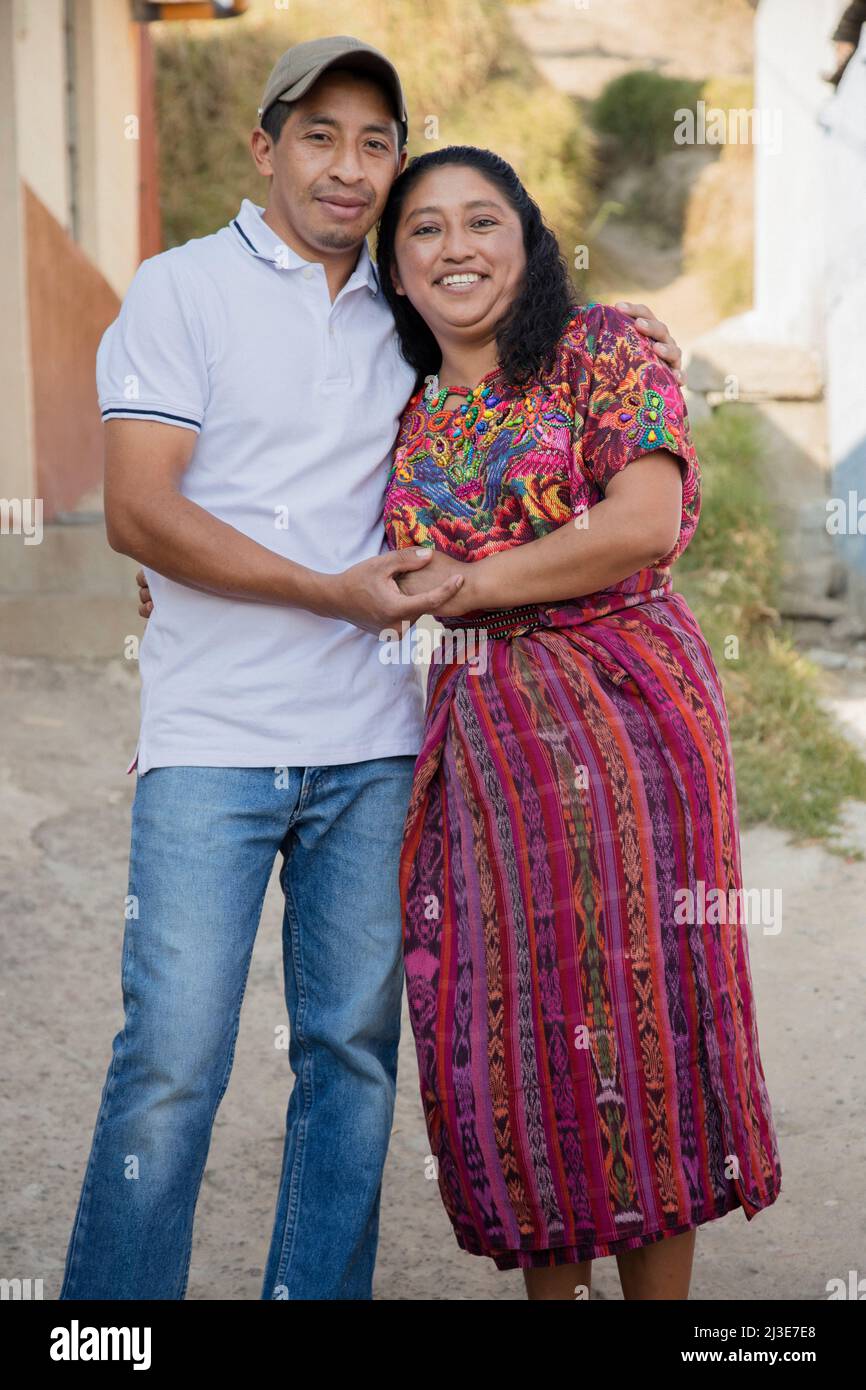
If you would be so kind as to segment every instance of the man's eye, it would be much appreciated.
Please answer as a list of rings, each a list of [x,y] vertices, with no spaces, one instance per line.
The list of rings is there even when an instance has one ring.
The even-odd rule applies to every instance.
[[[374,140],[368,142],[368,145],[378,151],[387,151],[388,147],[384,142]]]

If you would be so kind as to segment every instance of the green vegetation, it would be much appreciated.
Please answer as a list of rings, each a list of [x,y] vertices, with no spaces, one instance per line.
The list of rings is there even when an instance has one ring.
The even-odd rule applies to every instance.
[[[765,821],[803,837],[815,837],[831,843],[842,801],[849,796],[866,800],[866,767],[819,703],[819,676],[814,666],[797,650],[774,609],[780,540],[757,469],[759,446],[754,415],[748,407],[724,406],[717,410],[710,421],[693,429],[703,473],[702,511],[697,533],[674,569],[675,586],[690,604],[712,649],[723,681],[732,734],[741,825],[746,826]],[[739,655],[728,655],[732,636],[739,641]]]
[[[622,162],[632,164],[652,162],[661,155],[680,148],[674,144],[674,113],[681,109],[695,110],[703,85],[700,81],[667,77],[653,71],[635,70],[612,80],[607,85],[592,107],[592,119],[597,131],[616,138]]]
[[[712,78],[705,81],[668,77],[652,70],[633,70],[609,82],[591,107],[592,124],[601,133],[614,138],[620,148],[622,161],[629,164],[653,163],[661,156],[684,148],[674,143],[675,113],[684,110],[696,112],[698,102],[702,101],[707,109],[750,109],[753,103],[753,83],[745,78]]]
[[[402,0],[399,6],[370,0],[331,0],[324,24],[321,4],[313,0],[294,0],[285,12],[262,6],[239,21],[157,25],[156,61],[163,225],[166,246],[209,233],[232,218],[243,195],[263,204],[266,186],[252,165],[247,143],[264,81],[275,59],[286,47],[325,32],[354,34],[388,53],[399,67],[410,115],[410,156],[454,142],[489,146],[512,162],[558,234],[570,262],[586,216],[589,144],[577,105],[544,82],[510,28],[503,0],[440,0],[432,8],[422,0]]]
[[[734,143],[735,135],[729,128],[730,144],[678,145],[674,143],[675,113],[682,108],[697,112],[697,102],[703,102],[708,119],[713,111],[750,112],[754,104],[753,83],[745,78],[713,78],[703,81],[671,78],[652,71],[635,70],[609,82],[591,109],[593,125],[605,141],[604,192],[616,198],[623,192],[627,219],[640,226],[641,234],[663,245],[682,244],[684,271],[697,273],[707,284],[722,318],[747,309],[752,303],[753,145]],[[739,120],[733,130],[740,134]]]

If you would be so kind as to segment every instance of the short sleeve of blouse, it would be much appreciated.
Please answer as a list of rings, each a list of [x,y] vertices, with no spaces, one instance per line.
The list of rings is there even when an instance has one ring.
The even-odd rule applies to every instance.
[[[574,465],[604,493],[612,477],[637,458],[664,448],[680,460],[683,483],[682,515],[679,536],[673,549],[656,563],[665,568],[682,553],[696,529],[700,508],[700,466],[690,435],[687,411],[679,386],[670,368],[659,358],[631,320],[610,306],[594,304],[585,309],[585,353],[590,358],[588,383],[586,355],[580,373],[584,384],[575,405],[584,422],[576,421]]]

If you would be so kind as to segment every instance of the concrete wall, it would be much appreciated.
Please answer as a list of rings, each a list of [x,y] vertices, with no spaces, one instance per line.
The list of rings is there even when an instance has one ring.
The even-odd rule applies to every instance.
[[[827,394],[830,453],[833,467],[831,483],[832,496],[847,500],[851,490],[864,505],[863,534],[856,530],[837,539],[838,552],[848,567],[855,605],[866,618],[866,26],[857,51],[847,67],[834,99],[824,116],[824,180],[819,199],[827,214],[825,277]]]
[[[25,233],[21,183],[18,168],[18,112],[15,52],[15,0],[0,0],[0,199],[0,305],[0,420],[0,498],[35,498],[35,470],[33,447],[29,330],[26,289]]]
[[[4,253],[0,261],[0,498],[42,497],[46,522],[58,511],[70,510],[101,476],[101,438],[93,378],[96,347],[142,257],[160,250],[155,133],[149,39],[133,21],[128,0],[0,0],[0,240]]]
[[[782,145],[778,153],[759,145],[756,150],[755,308],[736,322],[748,335],[769,344],[792,345],[818,352],[824,376],[831,497],[866,501],[866,145],[866,33],[861,33],[859,47],[836,91],[821,76],[837,67],[831,36],[844,9],[846,0],[760,0],[755,23],[756,107],[782,113]],[[853,607],[866,619],[866,536],[854,528],[831,539],[847,570]]]
[[[63,227],[70,229],[70,193],[68,171],[66,101],[66,73],[63,0],[13,0],[16,71],[17,147],[20,174]]]
[[[67,43],[64,0],[2,0],[11,13],[15,72],[16,140],[19,174],[63,228],[70,232],[120,296],[124,293],[139,261],[139,199],[141,132],[140,85],[140,27],[132,22],[130,0],[71,0],[71,42]],[[69,146],[71,141],[77,161],[77,188],[71,188]],[[71,84],[72,102],[67,93],[67,79]],[[153,137],[145,122],[146,138]]]
[[[77,241],[119,295],[123,295],[139,262],[139,164],[140,138],[133,138],[135,120],[140,122],[139,95],[139,28],[130,20],[130,5],[124,0],[73,0],[76,106],[78,125],[80,216]]]
[[[754,336],[820,351],[823,347],[823,315],[824,208],[817,192],[821,182],[824,142],[819,116],[832,98],[832,89],[820,76],[834,67],[831,37],[846,0],[760,0],[755,22],[755,106],[763,112],[781,113],[781,148],[758,142],[755,153],[755,308],[751,326]]]

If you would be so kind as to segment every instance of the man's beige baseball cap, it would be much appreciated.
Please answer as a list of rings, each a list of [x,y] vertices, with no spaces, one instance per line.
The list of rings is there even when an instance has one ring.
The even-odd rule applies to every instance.
[[[408,133],[408,121],[403,90],[396,68],[380,51],[357,39],[347,36],[332,36],[298,44],[286,51],[277,61],[266,83],[258,112],[260,119],[277,100],[292,102],[301,98],[327,68],[339,65],[379,77],[391,95],[396,116],[402,127],[404,140]]]

